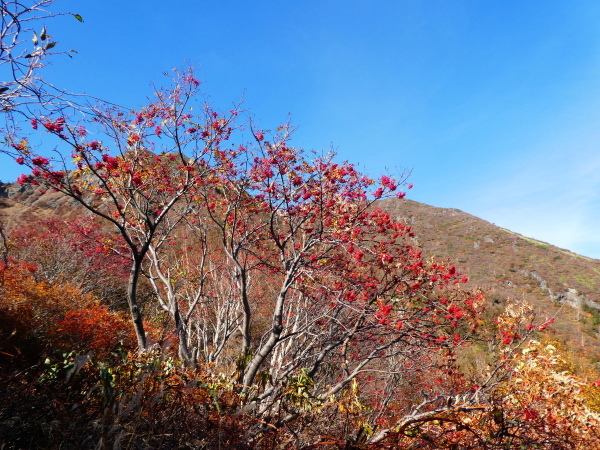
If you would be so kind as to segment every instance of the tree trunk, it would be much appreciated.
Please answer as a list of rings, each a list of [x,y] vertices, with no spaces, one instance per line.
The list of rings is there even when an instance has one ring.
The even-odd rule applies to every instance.
[[[195,358],[189,348],[187,332],[187,325],[182,318],[176,300],[174,299],[175,304],[171,305],[173,315],[175,322],[176,328],[179,344],[179,356],[184,362],[186,367],[194,367],[196,363]]]
[[[137,291],[141,269],[141,258],[134,256],[127,287],[127,300],[133,324],[137,339],[139,350],[143,352],[143,351],[147,350],[147,341],[143,323],[143,318],[137,300]]]

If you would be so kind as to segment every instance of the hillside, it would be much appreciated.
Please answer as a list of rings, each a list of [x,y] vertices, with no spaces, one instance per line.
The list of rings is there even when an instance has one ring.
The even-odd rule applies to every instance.
[[[470,277],[469,285],[482,287],[494,306],[500,307],[508,297],[525,300],[535,306],[540,317],[554,316],[556,321],[552,329],[575,352],[591,356],[595,360],[600,360],[600,261],[582,256],[537,240],[531,239],[497,226],[456,209],[439,208],[408,200],[388,200],[382,206],[393,214],[394,218],[399,218],[413,227],[416,235],[415,239],[428,257],[444,260],[449,259]]]
[[[269,268],[265,273],[249,272],[254,284],[242,284],[253,301],[251,337],[259,337],[256,352],[241,350],[240,303],[231,301],[241,280],[219,256],[217,239],[192,240],[163,250],[177,265],[153,278],[169,287],[148,291],[143,303],[148,340],[140,341],[126,312],[114,306],[130,296],[123,290],[128,271],[121,258],[97,245],[110,233],[91,222],[81,228],[62,220],[87,215],[84,210],[59,193],[11,184],[0,186],[0,223],[14,239],[8,249],[18,259],[3,267],[0,300],[0,372],[4,379],[0,417],[0,441],[19,448],[90,448],[99,442],[143,448],[245,448],[349,448],[369,450],[388,448],[547,448],[594,448],[600,425],[600,380],[589,359],[598,367],[599,262],[518,235],[456,210],[437,208],[402,199],[378,202],[398,220],[413,227],[399,246],[393,233],[406,228],[381,211],[356,212],[360,227],[376,231],[374,239],[351,238],[379,258],[363,257],[366,252],[338,247],[338,234],[327,235],[335,265],[327,264],[321,249],[299,259],[313,276],[285,295],[289,305],[278,328],[265,321],[277,313],[278,283],[291,279],[274,271],[276,258],[265,245],[274,236],[279,243],[280,226],[252,238],[268,257],[248,267]],[[529,315],[504,307],[507,297],[524,298],[536,307],[540,323],[554,315],[554,345],[530,340],[528,332],[537,333]],[[488,299],[482,316],[478,293],[451,288],[463,278],[448,262],[470,276],[469,287],[486,289]],[[201,297],[203,301],[185,328],[176,328],[180,310]],[[265,354],[263,343],[276,342],[285,326],[288,331],[268,362],[252,363]],[[214,256],[207,277],[196,276],[202,264],[195,254]],[[265,222],[250,208],[249,223],[262,231]],[[148,264],[148,274],[163,262],[153,255]],[[174,319],[153,308],[160,300]],[[359,230],[334,224],[334,233]],[[411,266],[388,264],[396,258],[411,262]],[[211,217],[200,209],[197,218]],[[183,294],[164,298],[163,292]],[[347,202],[336,206],[346,213]],[[193,283],[200,278],[200,291]]]
[[[600,260],[591,259],[515,233],[458,210],[435,207],[409,200],[390,199],[381,203],[382,207],[407,224],[411,225],[415,232],[415,244],[419,245],[428,259],[449,260],[462,272],[469,276],[469,287],[483,287],[490,302],[487,308],[492,312],[500,310],[507,298],[524,299],[535,307],[540,318],[554,317],[556,321],[551,330],[574,352],[591,357],[593,361],[600,361]],[[43,192],[34,186],[22,186],[15,183],[0,185],[0,221],[9,229],[24,223],[30,218],[48,218],[52,217],[73,218],[84,213],[73,201],[55,192]]]
[[[0,183],[0,221],[9,229],[16,227],[25,222],[30,218],[37,218],[42,219],[54,217],[61,217],[67,219],[71,219],[81,215],[82,211],[77,202],[57,192],[51,191],[45,192],[35,186],[29,185],[20,186],[16,183],[8,184],[4,184]]]

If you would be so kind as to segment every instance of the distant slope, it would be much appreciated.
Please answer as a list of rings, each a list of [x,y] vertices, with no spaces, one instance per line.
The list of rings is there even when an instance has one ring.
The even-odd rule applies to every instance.
[[[52,191],[44,191],[38,187],[30,185],[21,186],[16,183],[8,184],[4,184],[0,183],[0,221],[9,229],[25,223],[32,218],[40,218],[61,217],[67,219],[71,219],[88,213],[80,207],[76,201],[58,192]]]
[[[526,300],[537,308],[540,317],[555,316],[556,322],[553,328],[557,335],[566,341],[571,349],[578,353],[590,355],[595,360],[600,360],[600,261],[575,254],[543,242],[528,238],[496,226],[476,217],[455,209],[438,208],[413,201],[392,199],[381,202],[381,207],[389,211],[394,217],[412,226],[416,235],[415,241],[421,246],[425,255],[442,260],[451,259],[459,270],[468,274],[470,286],[479,286],[486,290],[488,298],[497,305],[502,305],[507,297]]]

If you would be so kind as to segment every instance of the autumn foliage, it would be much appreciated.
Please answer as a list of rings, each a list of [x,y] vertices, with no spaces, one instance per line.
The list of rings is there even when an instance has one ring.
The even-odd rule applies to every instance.
[[[485,293],[463,289],[468,278],[449,261],[426,260],[414,244],[412,228],[380,208],[382,198],[403,198],[410,187],[405,176],[371,179],[347,162],[336,162],[335,155],[306,152],[292,145],[289,123],[271,131],[258,128],[238,107],[222,113],[205,104],[193,71],[183,71],[146,106],[134,112],[113,106],[95,108],[92,120],[61,113],[37,116],[28,124],[33,131],[57,142],[56,153],[39,153],[21,129],[7,136],[14,161],[30,169],[17,183],[68,195],[96,219],[38,222],[6,235],[1,285],[3,373],[8,377],[2,421],[26,414],[28,402],[39,400],[44,406],[0,436],[14,446],[97,446],[231,448],[520,448],[593,448],[598,430],[598,387],[562,368],[560,354],[536,340],[551,319],[537,320],[528,305],[514,304],[492,322],[484,320]],[[27,373],[11,371],[11,365],[31,367]],[[79,410],[77,421],[67,418],[72,410]]]
[[[0,287],[0,307],[2,311],[2,324],[0,332],[0,350],[2,359],[7,363],[20,364],[34,360],[46,352],[51,352],[59,348],[80,351],[91,351],[102,356],[121,341],[131,346],[131,336],[130,325],[120,314],[110,311],[90,294],[85,294],[77,287],[65,281],[55,284],[36,279],[37,267],[29,263],[13,263],[2,268],[2,281]]]

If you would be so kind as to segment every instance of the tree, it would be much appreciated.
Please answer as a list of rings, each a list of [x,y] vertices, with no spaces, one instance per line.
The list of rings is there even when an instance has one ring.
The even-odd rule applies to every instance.
[[[390,196],[404,197],[399,185],[405,183],[383,175],[377,182],[360,173],[349,163],[336,164],[331,155],[309,157],[302,151],[289,146],[290,129],[284,125],[268,141],[263,131],[253,130],[254,147],[231,150],[226,157],[230,169],[222,174],[219,193],[207,185],[201,185],[195,200],[198,204],[195,221],[204,221],[219,248],[205,253],[221,253],[220,270],[230,274],[215,281],[222,285],[226,279],[228,297],[217,298],[217,289],[205,288],[207,305],[234,303],[240,312],[240,339],[233,335],[227,344],[238,347],[237,374],[242,393],[252,393],[260,413],[272,417],[280,413],[280,398],[291,395],[288,388],[302,379],[309,383],[302,388],[306,397],[281,418],[282,423],[293,419],[305,406],[304,400],[311,398],[318,403],[341,392],[358,376],[389,371],[389,363],[395,360],[398,374],[439,363],[428,354],[441,353],[460,345],[476,326],[473,321],[477,315],[478,301],[474,296],[459,289],[460,281],[467,281],[453,266],[423,261],[420,252],[410,247],[411,229],[377,207],[377,200]],[[251,387],[257,384],[263,387],[255,391]]]
[[[70,124],[67,117],[43,117],[32,122],[70,147],[74,169],[70,171],[65,157],[57,150],[52,158],[34,153],[25,139],[11,141],[14,160],[31,168],[33,173],[19,177],[19,183],[46,185],[74,198],[90,211],[112,224],[125,240],[131,264],[127,298],[140,349],[148,347],[136,288],[147,260],[149,274],[163,307],[172,315],[180,344],[180,355],[192,366],[199,351],[187,345],[190,328],[203,316],[205,334],[195,344],[238,356],[237,375],[245,393],[259,379],[269,380],[258,397],[265,406],[281,396],[286,382],[304,371],[315,383],[315,395],[323,399],[344,389],[358,375],[378,368],[385,359],[405,357],[426,348],[439,351],[460,345],[473,326],[467,324],[476,314],[476,301],[456,288],[462,277],[453,266],[423,261],[420,253],[408,244],[413,231],[376,207],[376,201],[389,196],[405,196],[400,186],[407,183],[384,176],[376,182],[360,173],[350,163],[336,164],[331,155],[309,157],[302,151],[289,146],[290,125],[281,126],[269,139],[249,122],[250,142],[232,144],[237,108],[223,116],[204,104],[194,116],[191,106],[198,102],[199,84],[190,71],[178,73],[171,89],[156,92],[156,101],[134,113],[113,107],[96,111],[93,122]],[[178,245],[184,227],[193,234],[196,264],[193,270],[180,272],[182,256],[168,252],[169,244]],[[186,310],[181,314],[182,293],[188,296]],[[207,333],[206,322],[211,320],[215,332]],[[91,137],[100,133],[106,140]]]
[[[199,183],[205,183],[222,164],[219,148],[222,142],[227,140],[233,129],[230,125],[238,114],[234,108],[225,119],[201,103],[199,117],[191,115],[192,103],[199,100],[199,83],[188,70],[176,76],[172,89],[156,92],[156,101],[137,111],[128,111],[116,106],[93,110],[93,118],[85,123],[67,123],[72,119],[60,114],[41,117],[30,122],[34,130],[39,128],[55,137],[61,146],[70,148],[73,167],[58,149],[51,155],[36,155],[29,146],[28,140],[9,136],[12,150],[4,150],[19,163],[32,168],[31,175],[22,175],[17,181],[21,184],[29,183],[56,190],[73,198],[89,211],[110,223],[118,230],[126,244],[131,265],[127,291],[127,300],[141,351],[148,347],[141,308],[138,303],[137,290],[144,260],[151,244],[161,232],[167,234],[172,230],[162,227],[164,220],[174,207]]]
[[[223,117],[205,105],[199,117],[191,114],[191,104],[197,100],[199,84],[190,72],[179,73],[171,90],[158,91],[156,101],[134,113],[113,108],[97,112],[92,125],[112,143],[91,138],[90,124],[69,124],[66,117],[43,117],[33,122],[71,147],[75,169],[69,170],[66,160],[58,151],[52,159],[33,153],[26,140],[13,141],[13,155],[18,163],[30,166],[33,174],[20,176],[18,182],[46,185],[78,200],[84,207],[114,225],[126,242],[131,265],[127,298],[140,349],[148,347],[136,288],[148,254],[148,272],[163,306],[174,318],[182,357],[192,366],[198,351],[187,344],[191,324],[203,316],[205,336],[196,344],[213,349],[229,348],[229,353],[238,355],[237,375],[245,393],[261,377],[269,380],[259,398],[269,404],[283,393],[284,382],[304,371],[315,383],[315,395],[323,399],[344,389],[358,375],[381,366],[382,359],[409,357],[425,348],[440,350],[460,345],[473,326],[460,326],[475,317],[477,305],[470,296],[451,288],[463,278],[453,266],[425,262],[406,240],[412,230],[376,207],[377,200],[390,196],[404,197],[400,182],[384,175],[377,183],[357,171],[350,163],[336,164],[332,155],[307,157],[302,151],[289,146],[290,126],[282,125],[269,141],[249,123],[252,141],[238,146],[230,143],[237,109]],[[193,271],[180,271],[182,257],[164,250],[176,243],[184,223],[193,232],[196,263]],[[180,313],[181,293],[187,295],[187,311]],[[207,333],[205,322],[215,320],[211,325],[217,332]],[[215,325],[227,315],[225,328]]]

